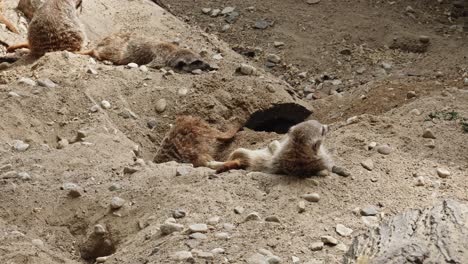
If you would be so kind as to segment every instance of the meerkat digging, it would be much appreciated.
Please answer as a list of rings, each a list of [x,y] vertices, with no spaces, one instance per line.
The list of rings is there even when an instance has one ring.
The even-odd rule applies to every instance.
[[[328,171],[332,170],[333,162],[322,143],[329,127],[314,120],[309,120],[296,125],[290,128],[289,132],[279,141],[273,141],[267,148],[256,150],[250,150],[243,148],[239,148],[232,152],[226,162],[219,162],[215,161],[207,163],[209,167],[216,169],[218,173],[234,169],[244,169],[254,171],[259,171],[276,174],[284,174],[305,177],[315,175],[321,175]]]

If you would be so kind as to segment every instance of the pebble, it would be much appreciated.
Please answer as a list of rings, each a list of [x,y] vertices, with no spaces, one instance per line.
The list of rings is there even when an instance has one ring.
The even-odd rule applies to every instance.
[[[414,13],[415,11],[411,6],[407,6],[405,9],[406,12],[409,13]]]
[[[162,235],[167,235],[171,234],[175,232],[179,232],[183,230],[184,226],[180,224],[168,222],[166,222],[160,226],[160,231]]]
[[[379,225],[379,221],[378,217],[374,216],[362,216],[361,219],[366,226],[371,227],[377,227]]]
[[[298,74],[298,77],[303,79],[307,78],[307,72],[302,72]]]
[[[313,251],[317,251],[322,250],[324,246],[324,242],[313,242],[312,244],[311,242],[310,249]]]
[[[32,180],[32,176],[29,173],[25,172],[19,172],[17,175],[18,178],[24,181],[27,181]]]
[[[410,114],[418,116],[421,115],[421,114],[420,110],[416,109],[412,109],[410,112]]]
[[[111,107],[110,101],[109,103],[107,100],[102,100],[100,104],[101,104],[102,108],[106,109],[110,109]]]
[[[101,224],[96,224],[94,227],[94,234],[101,235],[105,234],[107,232],[105,227]]]
[[[31,86],[35,86],[38,84],[35,81],[29,78],[23,77],[21,77],[18,81],[19,84],[22,84]]]
[[[340,236],[347,237],[351,235],[353,231],[352,229],[345,226],[341,224],[337,224],[335,228],[336,231]]]
[[[83,188],[79,187],[81,186],[75,185],[74,186],[68,189],[68,196],[72,197],[73,198],[77,198],[82,196],[83,194]]]
[[[206,233],[208,230],[208,226],[205,224],[193,224],[189,226],[189,232],[192,233]]]
[[[407,97],[408,99],[415,98],[417,96],[415,91],[408,91],[407,93]]]
[[[450,176],[451,175],[450,171],[444,168],[437,168],[437,173],[440,178],[446,178]]]
[[[271,24],[271,23],[265,20],[259,20],[255,22],[254,27],[254,28],[258,29],[262,29],[262,30],[267,28],[272,25]]]
[[[234,11],[236,9],[233,7],[225,7],[221,12],[221,14],[226,15],[224,14],[228,14]]]
[[[206,235],[202,233],[193,233],[189,235],[189,238],[199,240],[203,240],[208,238],[207,235]]]
[[[221,31],[224,32],[228,31],[231,27],[231,25],[227,24],[226,24],[222,27]]]
[[[292,263],[295,264],[299,264],[300,262],[300,258],[296,257],[297,256],[292,256],[291,259],[292,259]]]
[[[277,64],[281,62],[281,58],[278,55],[274,54],[268,54],[266,58],[269,62]]]
[[[377,143],[375,142],[370,142],[368,145],[368,150],[370,150],[374,149],[377,145]]]
[[[176,176],[185,176],[190,174],[192,170],[192,168],[187,166],[180,166],[182,167],[177,167],[176,170]]]
[[[204,72],[200,69],[196,69],[191,72],[191,73],[195,75],[200,75]],[[179,92],[181,90],[180,88]],[[185,89],[187,90],[186,87]],[[183,87],[182,89],[184,89]]]
[[[127,68],[134,69],[139,67],[139,65],[138,64],[131,62],[133,63],[128,63],[127,66]]]
[[[211,253],[216,254],[222,254],[226,251],[222,248],[216,248],[212,250],[211,249]]]
[[[220,217],[219,216],[215,216],[210,218],[209,218],[207,222],[208,224],[213,226],[218,224],[220,220]]]
[[[425,178],[423,176],[419,176],[415,178],[415,186],[424,186],[425,182]]]
[[[220,53],[218,53],[212,56],[212,58],[216,60],[222,60],[223,58],[222,54]]]
[[[235,229],[235,226],[233,224],[229,223],[224,223],[223,226],[224,229],[228,231],[231,231]]]
[[[251,212],[253,213],[248,214],[244,221],[246,222],[251,221],[259,221],[261,219],[258,213],[256,212]]]
[[[275,48],[276,46],[276,48],[284,46],[286,44],[283,42],[275,41],[273,44]]]
[[[210,8],[202,8],[202,13],[204,14],[208,14],[213,10]]]
[[[155,110],[160,113],[164,112],[167,106],[167,102],[166,99],[160,99],[156,102],[155,106]]]
[[[213,17],[214,17],[218,16],[221,12],[221,10],[219,9],[214,9],[212,10],[210,15]]]
[[[310,193],[312,194],[307,194],[300,196],[304,199],[309,202],[318,202],[320,199],[320,195],[317,193]]]
[[[242,214],[245,210],[243,207],[239,206],[238,206],[234,208],[234,212],[237,214]]]
[[[178,219],[182,218],[186,216],[186,212],[182,209],[175,209],[172,213],[173,218]]]
[[[268,264],[278,264],[282,263],[282,259],[280,257],[276,256],[271,256],[267,258],[267,260]]]
[[[246,259],[246,263],[249,264],[269,264],[265,256],[259,253],[255,253]]]
[[[94,75],[97,75],[98,74],[96,70],[90,67],[87,69],[87,73]]]
[[[54,82],[49,79],[41,79],[37,81],[38,85],[44,87],[51,88],[55,88],[57,86]]]
[[[370,171],[372,171],[374,167],[373,161],[371,159],[367,159],[363,161],[362,160],[361,164],[364,168]]]
[[[357,69],[356,68],[356,73],[359,74],[363,74],[367,69],[365,67],[361,67]]]
[[[109,189],[108,187],[109,191],[115,191],[121,189],[121,188],[120,184],[116,183],[112,183],[109,187]]]
[[[388,155],[392,152],[392,148],[388,145],[386,144],[382,144],[384,145],[379,145],[377,148],[377,152],[384,155]]]
[[[96,113],[95,112],[99,111],[100,107],[100,106],[96,104],[94,105],[90,108],[90,112]]]
[[[241,64],[241,65],[238,69],[239,72],[244,75],[254,75],[256,72],[256,68],[250,65],[246,64]]]
[[[419,41],[422,43],[429,43],[430,41],[430,40],[429,36],[421,35],[419,37]]]
[[[378,214],[378,213],[377,209],[373,206],[368,206],[364,208],[363,207],[360,211],[360,214],[363,216],[374,216]]]
[[[392,65],[391,64],[386,62],[382,62],[381,67],[382,65],[382,68],[386,70],[390,70],[392,67]]]
[[[148,72],[149,70],[147,66],[146,65],[142,65],[139,67],[140,71],[144,72]]]
[[[38,247],[42,247],[44,246],[44,242],[40,239],[33,239],[31,242],[32,244]]]
[[[61,139],[60,139],[58,143],[58,147],[56,148],[60,149],[63,149],[69,145],[69,141],[67,139],[63,138]]]
[[[218,232],[220,233],[216,233],[215,236],[215,237],[219,239],[228,240],[230,238],[228,233],[222,232]]]
[[[20,140],[16,140],[15,142],[14,140],[14,149],[19,152],[23,152],[27,150],[28,149],[30,145]]]
[[[175,252],[172,256],[175,260],[180,261],[193,262],[194,260],[191,252],[187,251],[177,251],[179,252]]]
[[[349,126],[349,124],[357,123],[358,121],[358,117],[356,116],[355,116],[348,118],[346,121],[346,122]]]
[[[344,177],[348,177],[352,174],[344,168],[339,166],[333,166],[332,168],[332,172],[340,176]]]
[[[310,5],[314,4],[318,4],[321,0],[307,0],[307,4],[311,4]]]
[[[177,93],[178,93],[179,96],[184,96],[188,94],[189,90],[190,89],[183,87],[185,88],[180,88]]]
[[[430,128],[426,129],[423,133],[422,137],[425,138],[436,139],[436,137],[430,129],[428,129]]]
[[[147,127],[151,129],[154,129],[157,125],[157,120],[153,118],[147,121]]]
[[[96,263],[104,263],[110,258],[107,256],[103,256],[105,257],[100,257],[96,258]]]
[[[113,197],[111,201],[110,205],[112,209],[118,209],[122,207],[125,203],[125,200],[119,197]]]
[[[10,97],[20,97],[20,95],[18,93],[14,92],[9,92],[8,95]]]
[[[339,243],[336,247],[337,249],[343,252],[347,252],[348,251],[348,247],[344,244],[343,243]]]
[[[301,213],[305,212],[306,208],[305,202],[303,201],[299,201],[298,206],[298,212]]]
[[[265,218],[265,221],[268,222],[273,222],[280,223],[280,221],[278,217],[276,216],[269,216]]]
[[[331,236],[323,236],[322,235],[321,240],[324,244],[335,245],[339,244],[338,243],[338,240],[335,238]]]

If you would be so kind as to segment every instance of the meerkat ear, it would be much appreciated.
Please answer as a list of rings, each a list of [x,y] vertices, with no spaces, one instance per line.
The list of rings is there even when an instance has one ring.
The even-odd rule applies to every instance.
[[[317,140],[317,141],[313,143],[312,148],[316,153],[318,152],[321,146],[322,142],[322,140]]]

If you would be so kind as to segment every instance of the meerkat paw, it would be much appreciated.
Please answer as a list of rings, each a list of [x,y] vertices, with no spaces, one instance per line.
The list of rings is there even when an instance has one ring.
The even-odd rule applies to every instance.
[[[273,154],[280,148],[280,144],[278,140],[275,140],[271,142],[268,146],[268,148],[271,154]]]
[[[216,170],[216,173],[220,173],[232,170],[241,169],[245,168],[242,165],[240,160],[231,160],[229,161],[224,162],[222,166]]]

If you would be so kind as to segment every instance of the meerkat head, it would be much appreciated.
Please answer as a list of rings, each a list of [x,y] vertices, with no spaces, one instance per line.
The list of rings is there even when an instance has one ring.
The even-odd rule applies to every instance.
[[[199,69],[205,71],[212,70],[213,68],[196,54],[190,50],[186,49],[179,49],[173,53],[168,61],[167,65],[176,69],[188,72],[192,72],[194,70]]]
[[[313,151],[316,153],[318,152],[322,143],[323,139],[328,132],[328,126],[324,125],[319,122],[315,120],[310,120],[298,124],[290,128],[288,135],[293,142],[305,146],[311,146]]]

